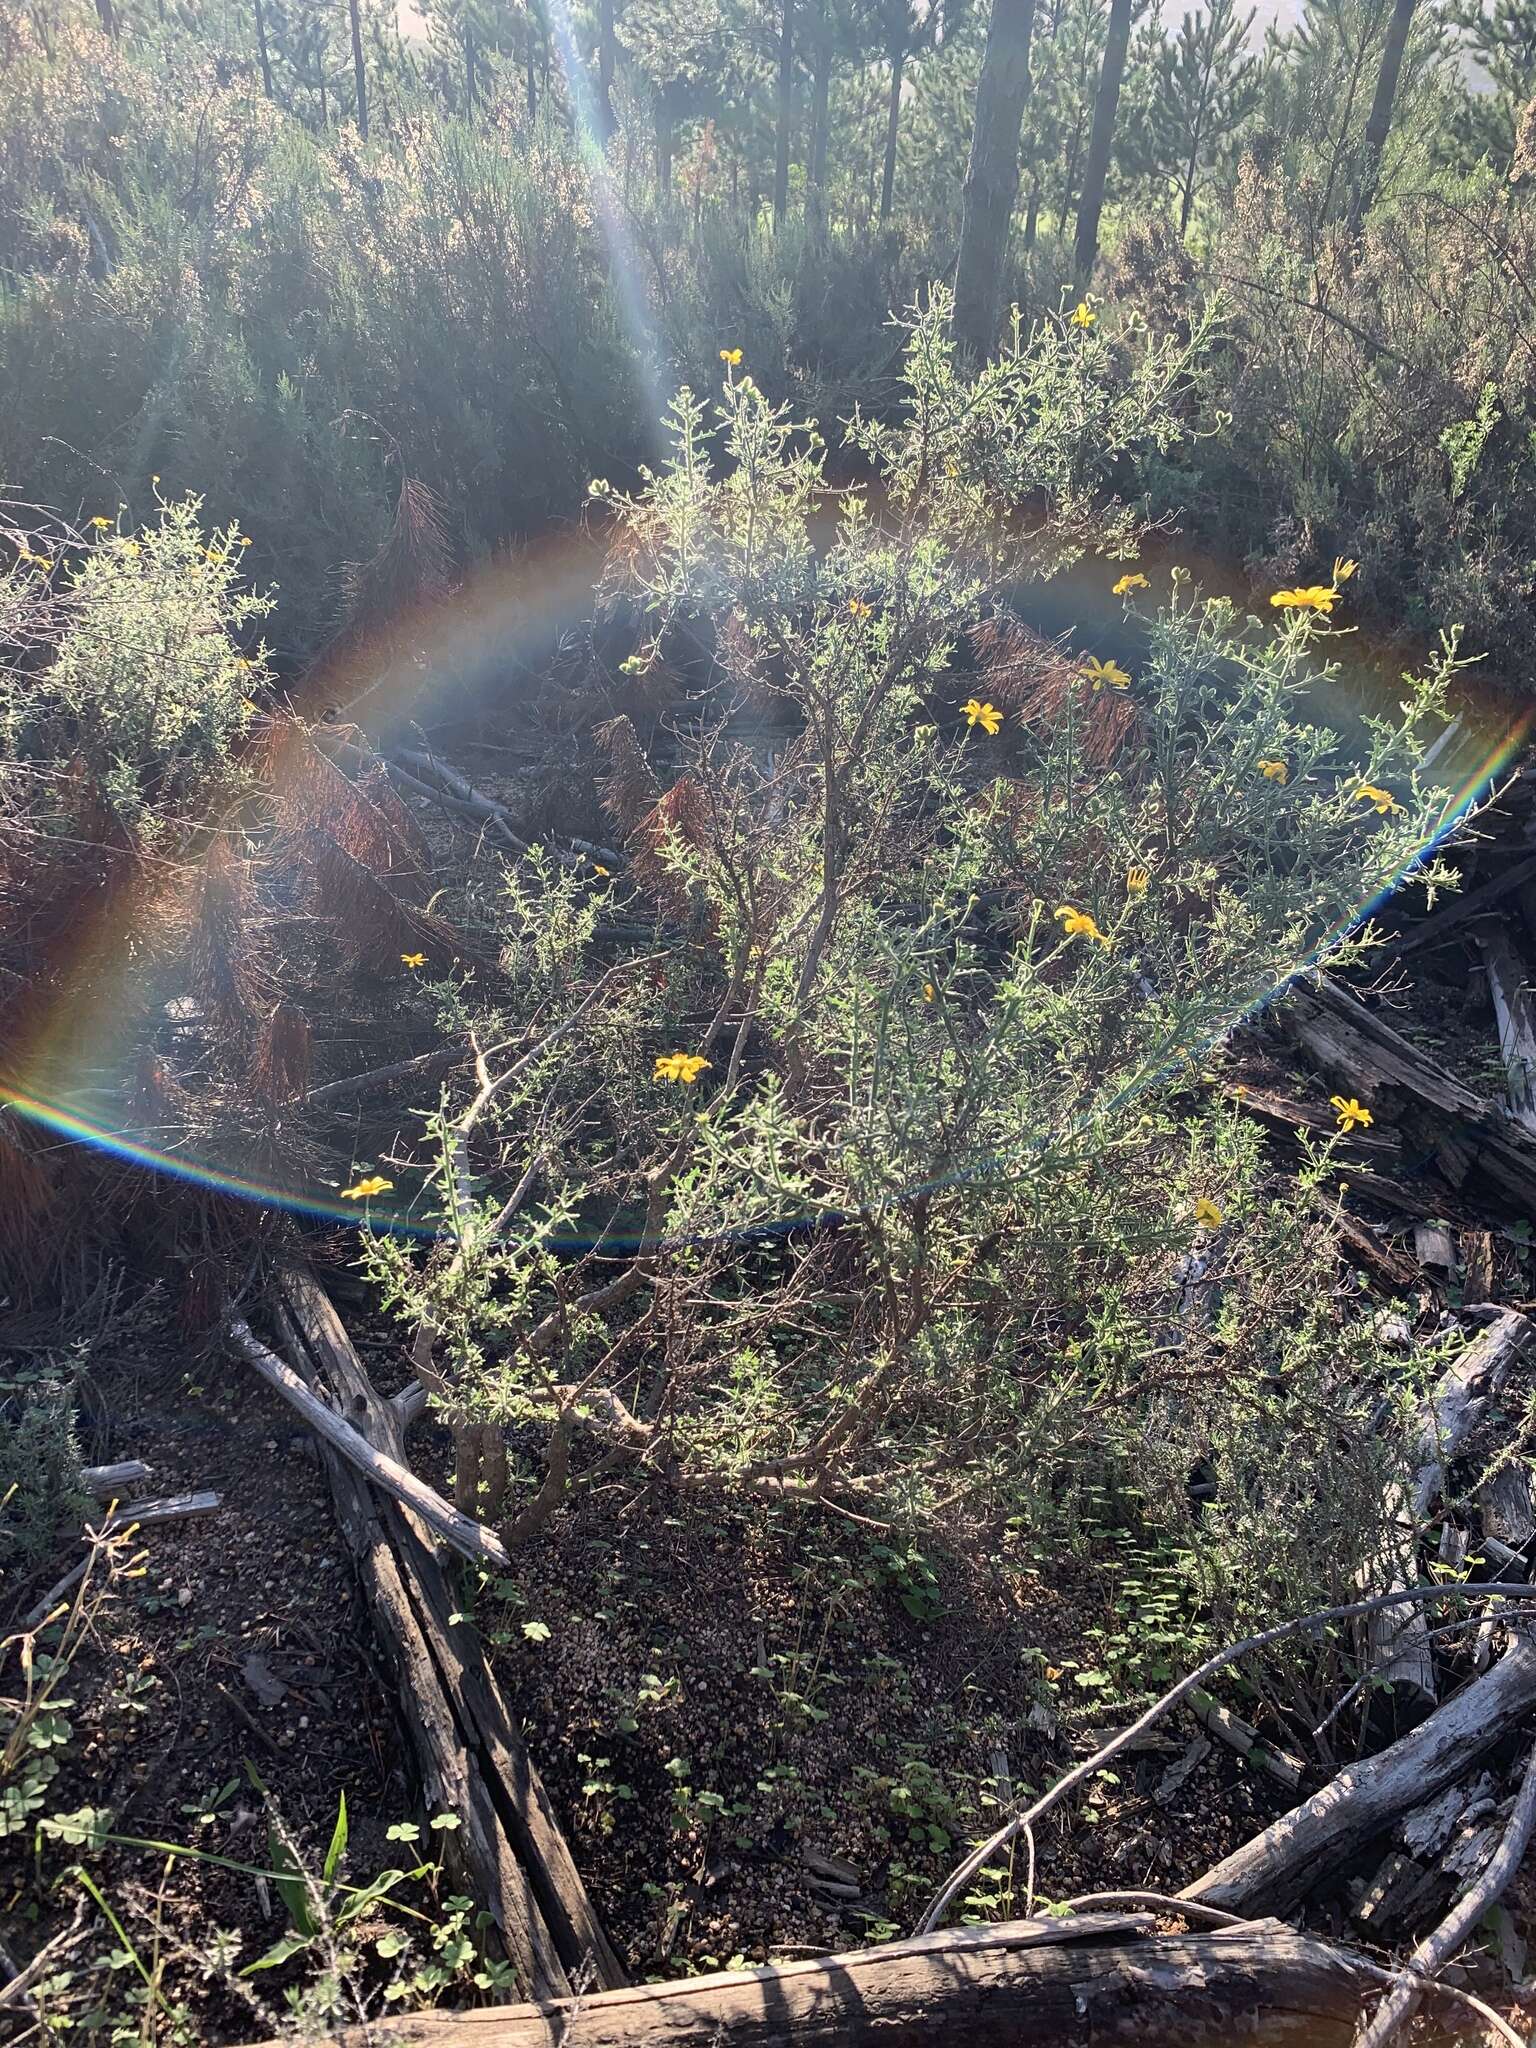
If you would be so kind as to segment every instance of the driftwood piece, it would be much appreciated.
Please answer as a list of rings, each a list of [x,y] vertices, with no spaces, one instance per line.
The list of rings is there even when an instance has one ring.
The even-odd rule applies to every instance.
[[[1433,1503],[1447,1486],[1447,1474],[1510,1368],[1536,1344],[1536,1328],[1516,1310],[1502,1311],[1448,1368],[1420,1412],[1415,1469],[1408,1487],[1387,1504],[1388,1518],[1397,1525],[1404,1555],[1395,1561],[1394,1585],[1412,1583],[1413,1561],[1408,1554]],[[1409,1695],[1432,1705],[1437,1696],[1427,1625],[1421,1608],[1385,1610],[1371,1617],[1367,1629],[1369,1668]]]
[[[1407,1815],[1394,1830],[1394,1844],[1353,1908],[1353,1918],[1377,1940],[1391,1940],[1443,1908],[1469,1853],[1481,1854],[1484,1833],[1476,1826],[1495,1811],[1494,1778],[1485,1773],[1451,1786]],[[1494,1840],[1502,1830],[1494,1827]]]
[[[1536,1540],[1536,1514],[1533,1510],[1530,1471],[1523,1463],[1506,1463],[1478,1488],[1477,1499],[1486,1544],[1498,1544],[1500,1551],[1500,1576],[1508,1576],[1511,1565],[1529,1562],[1531,1544]]]
[[[1495,1263],[1493,1233],[1487,1229],[1462,1232],[1460,1242],[1463,1277],[1462,1300],[1469,1307],[1494,1301]]]
[[[1536,1327],[1522,1313],[1506,1309],[1477,1336],[1443,1374],[1430,1401],[1421,1413],[1416,1467],[1410,1487],[1410,1508],[1415,1520],[1422,1520],[1446,1483],[1446,1471],[1461,1451],[1507,1374],[1521,1358],[1536,1356]]]
[[[398,1460],[375,1447],[366,1436],[322,1401],[293,1369],[256,1338],[243,1318],[232,1316],[225,1325],[229,1343],[315,1430],[330,1448],[391,1497],[420,1517],[448,1546],[471,1562],[505,1571],[510,1561],[506,1548],[494,1533],[453,1507]]]
[[[408,1705],[406,1717],[430,1794],[464,1821],[462,1852],[473,1890],[490,1904],[511,1960],[539,1996],[559,1996],[575,1981],[613,1987],[626,1981],[593,1909],[536,1769],[521,1741],[472,1625],[452,1619],[457,1609],[425,1521],[372,1494],[355,1468],[332,1457],[330,1467],[339,1513],[366,1582]],[[295,1348],[386,1457],[404,1465],[404,1428],[396,1404],[378,1395],[324,1290],[306,1273],[285,1275],[280,1291],[282,1320]]]
[[[1414,1227],[1414,1253],[1420,1266],[1437,1271],[1447,1276],[1453,1276],[1456,1269],[1456,1255],[1455,1244],[1449,1231],[1439,1224],[1425,1223]]]
[[[1382,1753],[1342,1770],[1330,1783],[1184,1889],[1180,1896],[1238,1913],[1292,1910],[1324,1873],[1343,1869],[1403,1814],[1453,1783],[1536,1707],[1536,1643],[1524,1633],[1495,1666]]]
[[[424,2048],[693,2048],[1016,2048],[1111,2048],[1224,2048],[1243,2041],[1294,2042],[1298,2048],[1344,2048],[1358,2019],[1364,1988],[1376,1980],[1338,1950],[1270,1921],[1198,1934],[1130,1942],[1104,1939],[1138,1924],[1128,1916],[1083,1914],[1079,1919],[965,1928],[826,1958],[604,1993],[575,2001],[385,2019],[335,2037],[346,2048],[413,2042]]]

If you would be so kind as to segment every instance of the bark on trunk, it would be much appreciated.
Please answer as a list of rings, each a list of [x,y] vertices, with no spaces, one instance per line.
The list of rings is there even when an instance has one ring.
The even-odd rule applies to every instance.
[[[254,17],[259,64],[262,77],[264,96],[270,100],[274,97],[269,50],[267,40],[262,0],[254,0]]]
[[[775,228],[782,227],[787,215],[789,188],[793,85],[794,0],[781,0],[782,11],[778,54],[773,215]]]
[[[1111,0],[1105,51],[1096,98],[1079,205],[1075,250],[1075,269],[1080,284],[1087,284],[1096,262],[1102,209],[1123,77],[1128,50],[1133,0]]]
[[[881,222],[888,220],[892,212],[898,143],[902,85],[905,59],[905,49],[897,49],[892,53],[879,215]]]
[[[1084,1914],[1077,1919],[968,1928],[818,1960],[599,1994],[572,2002],[417,2015],[374,2022],[368,2040],[444,2048],[650,2048],[661,2042],[692,2048],[728,2040],[732,2048],[1016,2048],[1025,2041],[1033,2048],[1231,2048],[1243,2041],[1292,2042],[1311,2048],[1347,2048],[1370,1979],[1338,1950],[1269,1921],[1207,1934],[1128,1942],[1103,1940],[1137,1926],[1132,1916]],[[362,2048],[362,2032],[348,2029],[336,2038],[346,2048]]]
[[[658,188],[662,200],[668,199],[671,195],[675,132],[671,111],[663,96],[658,96],[655,115],[656,127]]]
[[[824,6],[814,47],[811,118],[807,188],[807,222],[813,237],[819,239],[825,236],[828,220],[827,174],[828,162],[830,85],[832,68],[832,33]]]
[[[612,105],[612,88],[616,65],[615,0],[600,0],[597,87],[597,109],[601,140],[606,145],[615,132],[617,124]]]
[[[1416,0],[1394,0],[1364,140],[1364,159],[1351,210],[1350,230],[1357,235],[1375,199],[1386,143],[1388,139],[1405,50]]]
[[[366,141],[369,133],[368,102],[360,17],[359,0],[348,0],[350,35],[354,70],[358,128],[362,139]]]
[[[995,342],[1000,317],[1009,230],[1018,190],[1020,127],[1030,88],[1030,55],[1036,0],[994,0],[977,92],[970,153],[963,194],[962,221],[955,282],[955,332],[961,351],[973,361],[984,359]]]

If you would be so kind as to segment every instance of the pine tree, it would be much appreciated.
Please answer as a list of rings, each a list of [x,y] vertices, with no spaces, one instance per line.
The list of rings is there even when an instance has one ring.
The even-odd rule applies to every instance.
[[[1500,170],[1507,170],[1513,159],[1518,121],[1525,107],[1536,94],[1536,0],[1459,0],[1448,10],[1450,23],[1460,32],[1466,54],[1485,75],[1492,90],[1468,95],[1459,120],[1464,150],[1468,156],[1487,155]]]
[[[1248,47],[1255,12],[1239,13],[1238,0],[1210,0],[1202,13],[1185,12],[1176,40],[1163,46],[1158,89],[1151,102],[1153,137],[1158,154],[1176,185],[1179,234],[1186,235],[1199,187],[1212,168],[1222,161],[1257,104],[1261,65]]]

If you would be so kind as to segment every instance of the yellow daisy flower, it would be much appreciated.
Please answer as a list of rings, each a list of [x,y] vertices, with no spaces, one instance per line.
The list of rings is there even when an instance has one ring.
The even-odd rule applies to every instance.
[[[994,736],[999,732],[1004,714],[989,702],[978,701],[973,695],[961,707],[971,729],[979,725],[990,735]]]
[[[1336,1113],[1340,1133],[1347,1133],[1357,1126],[1368,1129],[1373,1122],[1373,1114],[1354,1097],[1346,1098],[1341,1095],[1334,1095],[1329,1100]]]
[[[1092,680],[1095,692],[1108,685],[1122,690],[1131,684],[1132,677],[1112,659],[1102,661],[1096,657],[1090,657],[1078,673],[1085,679]]]
[[[1102,932],[1092,914],[1064,904],[1055,911],[1054,916],[1062,925],[1064,937],[1071,938],[1081,936],[1096,942],[1107,949],[1111,942],[1107,935]]]

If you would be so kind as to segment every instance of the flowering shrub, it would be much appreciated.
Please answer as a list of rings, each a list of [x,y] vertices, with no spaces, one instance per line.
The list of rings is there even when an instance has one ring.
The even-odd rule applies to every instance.
[[[1141,638],[1129,668],[1054,656],[1011,620],[1021,578],[1134,546],[1141,515],[1079,451],[1133,439],[1121,392],[1068,356],[1101,348],[1094,325],[1055,321],[968,382],[956,375],[938,291],[910,326],[900,418],[846,430],[858,481],[832,486],[822,436],[772,404],[732,360],[712,408],[685,390],[671,409],[672,455],[633,495],[604,491],[614,522],[608,590],[645,613],[641,676],[688,658],[705,683],[676,724],[683,760],[667,785],[627,718],[606,726],[607,804],[631,862],[620,881],[526,861],[510,878],[504,937],[518,998],[462,1014],[487,1053],[474,1102],[433,1122],[442,1243],[424,1258],[381,1236],[366,1254],[390,1304],[417,1331],[417,1364],[471,1452],[460,1493],[523,1537],[593,1475],[620,1467],[679,1487],[819,1500],[876,1521],[1062,1516],[1061,1473],[1120,1470],[1155,1429],[1161,1470],[1194,1465],[1242,1389],[1315,1350],[1328,1204],[1297,1218],[1285,1274],[1268,1280],[1254,1247],[1273,1243],[1252,1135],[1203,1095],[1226,1031],[1350,927],[1352,913],[1416,857],[1444,802],[1415,775],[1421,723],[1440,706],[1449,665],[1410,687],[1399,719],[1371,724],[1358,760],[1309,714],[1308,691],[1328,674],[1328,610],[1310,605],[1251,620],[1175,575],[1132,614],[1149,579],[1103,573],[1106,609]],[[1160,377],[1140,430],[1162,446],[1198,429]],[[1331,1392],[1350,1409],[1374,1352],[1365,1334]],[[513,1423],[526,1461],[510,1480],[484,1449]],[[1028,525],[1016,518],[1022,479],[1054,476]],[[1075,411],[1063,422],[1049,395],[1071,386]]]
[[[234,525],[204,537],[198,499],[163,501],[157,521],[132,534],[102,513],[91,518],[83,548],[58,561],[23,545],[9,571],[10,587],[47,578],[55,610],[52,658],[37,672],[0,677],[0,729],[6,754],[79,759],[126,829],[158,830],[153,811],[170,812],[222,762],[254,713],[250,693],[265,672],[260,649],[251,657],[239,650],[253,623],[271,611],[273,601],[244,586],[247,540]]]

